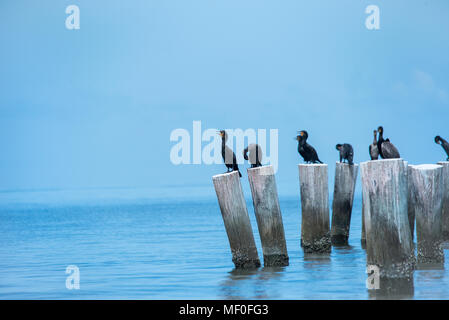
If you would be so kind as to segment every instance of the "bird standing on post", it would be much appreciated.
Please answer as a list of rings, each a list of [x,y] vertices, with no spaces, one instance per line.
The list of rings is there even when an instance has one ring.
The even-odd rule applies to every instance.
[[[340,162],[347,160],[349,164],[349,165],[353,165],[353,158],[354,154],[353,147],[349,144],[345,144],[337,144],[336,147],[340,154]]]
[[[391,143],[389,139],[384,140],[383,135],[383,128],[384,127],[380,126],[378,128],[379,138],[377,143],[378,149],[380,156],[384,159],[393,159],[400,158],[400,156],[399,152],[395,146]]]
[[[309,144],[307,143],[308,135],[307,131],[304,130],[300,131],[296,138],[298,142],[298,152],[303,158],[306,163],[323,163],[318,157],[316,150]]]
[[[448,157],[446,160],[447,161],[449,161],[449,144],[446,140],[439,136],[436,136],[435,139],[435,143],[440,144],[442,146],[446,153]]]
[[[254,168],[262,166],[261,161],[262,163],[262,148],[257,144],[251,144],[246,148],[244,149],[243,154],[245,160],[249,160],[250,164],[251,164],[251,168]],[[248,151],[249,153],[249,158],[248,155]]]
[[[377,130],[374,130],[374,138],[373,142],[369,147],[369,153],[372,161],[373,160],[378,160],[379,156],[378,144],[377,139]]]
[[[238,167],[236,157],[233,151],[227,146],[226,147],[226,142],[228,138],[228,136],[225,130],[222,130],[217,133],[221,136],[222,140],[222,147],[221,149],[224,162],[227,168],[227,174],[230,170],[234,171],[238,171],[240,177],[242,177]]]

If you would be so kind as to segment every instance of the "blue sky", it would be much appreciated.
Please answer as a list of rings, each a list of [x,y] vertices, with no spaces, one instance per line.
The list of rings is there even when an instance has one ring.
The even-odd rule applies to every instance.
[[[436,133],[449,139],[449,3],[445,0],[420,1],[350,0],[332,1],[263,0],[91,1],[29,1],[18,0],[0,2],[0,148],[0,190],[56,188],[129,187],[153,187],[175,185],[212,185],[211,175],[225,171],[224,165],[172,165],[169,156],[173,144],[169,139],[171,131],[177,128],[192,130],[192,121],[201,120],[203,128],[273,128],[279,130],[279,157],[278,186],[281,194],[297,193],[299,158],[293,138],[297,130],[306,129],[321,159],[328,164],[331,177],[338,155],[334,144],[347,142],[354,146],[356,163],[368,160],[368,146],[372,140],[372,130],[383,124],[386,134],[410,163],[431,163],[446,159],[443,150],[432,141]],[[71,4],[77,4],[81,11],[81,30],[65,29],[65,7]],[[380,30],[370,31],[365,28],[365,9],[370,3],[380,7]]]

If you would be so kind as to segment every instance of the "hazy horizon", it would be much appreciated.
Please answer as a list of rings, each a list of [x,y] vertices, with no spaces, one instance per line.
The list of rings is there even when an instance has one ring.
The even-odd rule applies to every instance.
[[[369,160],[368,147],[372,140],[372,130],[384,125],[385,133],[398,148],[403,158],[413,164],[432,163],[447,159],[443,149],[432,140],[436,134],[449,140],[449,3],[445,1],[350,1],[321,0],[306,3],[290,0],[280,3],[272,1],[136,1],[48,1],[41,3],[19,0],[0,3],[0,39],[3,45],[0,55],[0,148],[0,190],[95,188],[156,188],[166,186],[213,186],[211,176],[226,171],[225,165],[173,165],[170,161],[170,132],[181,127],[192,133],[192,121],[201,121],[204,130],[210,128],[279,129],[279,168],[277,182],[280,194],[296,194],[299,190],[297,164],[302,162],[293,139],[298,129],[308,129],[310,143],[316,148],[322,161],[329,164],[330,182],[339,156],[334,144],[350,143],[354,146],[356,163]],[[79,5],[81,13],[81,30],[67,30],[65,8],[71,4]],[[380,30],[367,30],[365,9],[370,3],[380,7]],[[244,164],[242,184],[248,185]]]

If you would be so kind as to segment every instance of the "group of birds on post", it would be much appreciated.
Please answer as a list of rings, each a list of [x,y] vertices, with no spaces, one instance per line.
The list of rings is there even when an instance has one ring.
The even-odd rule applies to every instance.
[[[379,156],[383,159],[395,159],[400,158],[400,154],[397,148],[391,143],[390,139],[384,139],[384,130],[382,126],[379,126],[378,129],[373,131],[374,135],[373,143],[369,145],[369,153],[371,160],[378,160]],[[317,152],[314,147],[307,142],[309,136],[307,130],[300,130],[295,139],[298,143],[298,152],[306,163],[323,163],[319,158]],[[240,177],[242,177],[238,167],[235,154],[226,144],[228,136],[225,130],[221,130],[217,133],[222,137],[222,146],[221,151],[224,162],[227,168],[227,172],[234,171],[238,171]],[[262,148],[256,144],[249,144],[243,151],[243,155],[244,159],[249,161],[251,168],[262,166]],[[336,148],[339,152],[340,162],[346,162],[350,165],[353,165],[354,153],[353,147],[347,143],[342,144],[337,144]],[[436,136],[434,140],[438,144],[442,146],[448,156],[446,161],[449,161],[449,143],[440,136]]]
[[[222,137],[222,142],[221,151],[224,162],[227,168],[227,172],[232,171],[238,171],[240,177],[242,177],[241,173],[240,173],[236,159],[235,153],[226,145],[228,139],[228,135],[225,130],[221,130],[217,133]],[[261,161],[262,163],[262,149],[259,145],[255,144],[250,144],[243,150],[243,155],[244,159],[249,161],[251,165],[251,168],[262,166]]]
[[[382,126],[379,126],[377,130],[378,131],[374,130],[374,138],[373,142],[369,147],[369,153],[372,160],[378,160],[379,156],[384,159],[393,159],[400,158],[400,154],[397,148],[392,144],[388,138],[384,140],[383,133],[384,131]],[[379,138],[377,138],[377,134],[379,134]]]

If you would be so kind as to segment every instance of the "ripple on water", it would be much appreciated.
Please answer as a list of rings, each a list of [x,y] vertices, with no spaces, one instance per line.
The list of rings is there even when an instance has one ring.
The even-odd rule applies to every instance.
[[[87,205],[60,205],[48,206],[41,203],[17,206],[0,206],[0,243],[0,298],[5,299],[231,299],[366,299],[370,298],[365,286],[365,251],[360,247],[361,221],[361,198],[355,198],[349,246],[333,248],[329,256],[305,256],[300,246],[300,223],[299,200],[295,198],[280,199],[290,261],[290,266],[279,268],[263,268],[243,271],[234,269],[224,226],[216,200],[161,202],[142,201],[134,203],[130,200],[103,204],[91,202]],[[447,261],[443,270],[416,270],[414,278],[414,299],[449,299],[449,278]],[[65,268],[73,263],[80,268],[81,290],[66,290],[65,285]],[[248,208],[258,250],[261,257],[262,251],[251,201],[248,201]]]

